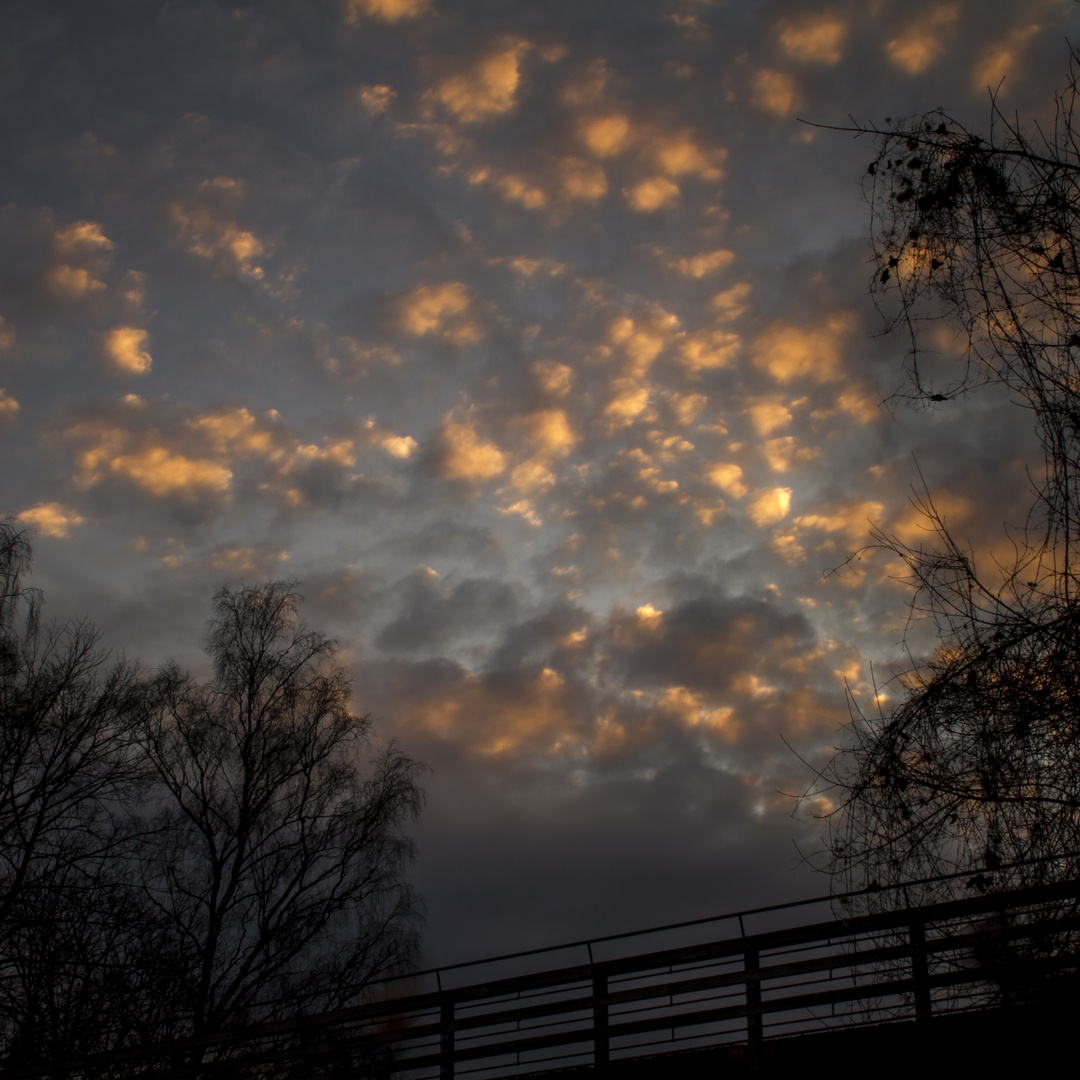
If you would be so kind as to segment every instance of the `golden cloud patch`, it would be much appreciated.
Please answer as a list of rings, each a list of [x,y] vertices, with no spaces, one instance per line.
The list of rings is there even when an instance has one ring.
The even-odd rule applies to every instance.
[[[265,245],[252,231],[241,227],[235,218],[246,189],[244,182],[233,177],[218,177],[199,184],[193,199],[187,204],[176,202],[170,205],[169,213],[175,227],[191,253],[214,263],[218,270],[257,280],[263,279],[266,273],[258,261],[266,252]]]
[[[797,379],[806,379],[821,384],[843,377],[843,347],[856,325],[855,317],[849,313],[837,313],[815,327],[803,327],[784,322],[775,323],[759,336],[753,358],[756,365],[766,370],[779,382],[787,383]]]
[[[441,475],[449,479],[481,483],[501,475],[506,470],[506,456],[495,444],[480,437],[474,424],[468,421],[446,423],[440,433],[442,446]]]
[[[145,329],[128,326],[120,326],[111,330],[105,335],[102,346],[105,356],[116,371],[126,374],[137,375],[145,375],[151,370],[152,358],[148,348],[149,335]]]
[[[464,124],[476,124],[510,112],[516,107],[516,95],[520,82],[520,59],[527,46],[524,41],[514,40],[476,61],[468,68],[446,77],[428,92],[425,99],[429,107],[437,107]]]
[[[473,314],[473,297],[466,286],[459,282],[447,282],[437,285],[419,285],[403,296],[400,302],[400,321],[405,332],[416,337],[431,335],[457,345],[469,344],[480,340],[484,335],[482,326]]]
[[[784,22],[779,25],[778,39],[781,47],[788,56],[800,62],[833,65],[839,62],[842,57],[842,46],[847,33],[847,24],[835,16],[820,14],[795,22]]]
[[[946,3],[922,14],[908,29],[886,44],[886,53],[893,64],[909,75],[919,75],[941,56],[945,47],[944,35],[955,27],[959,13],[958,3]]]
[[[85,520],[81,515],[57,502],[39,503],[15,515],[18,522],[35,530],[42,536],[61,538],[68,536],[72,528],[82,524]]]
[[[355,24],[365,17],[372,18],[391,23],[416,18],[429,10],[429,0],[343,0],[344,13],[347,22]]]

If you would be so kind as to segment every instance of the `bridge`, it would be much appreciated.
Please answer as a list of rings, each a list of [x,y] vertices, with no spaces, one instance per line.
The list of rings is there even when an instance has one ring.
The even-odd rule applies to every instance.
[[[781,1072],[812,1060],[835,1064],[850,1056],[886,1075],[955,1056],[957,1065],[1004,1064],[1010,1052],[1021,1062],[1054,1040],[1063,1041],[1074,1020],[1080,982],[1080,881],[993,893],[980,874],[970,879],[964,897],[919,907],[904,907],[902,891],[877,913],[835,917],[845,898],[824,897],[424,971],[385,987],[383,998],[332,1013],[269,1023],[210,1039],[157,1046],[66,1066],[62,1075],[74,1077],[130,1072],[152,1076],[294,1078],[326,1076],[449,1080],[456,1077],[582,1076],[639,1077]]]

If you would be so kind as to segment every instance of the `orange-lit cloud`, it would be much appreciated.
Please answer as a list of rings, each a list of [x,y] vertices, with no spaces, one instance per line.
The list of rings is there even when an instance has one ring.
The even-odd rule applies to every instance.
[[[788,405],[783,399],[771,397],[752,400],[746,410],[756,431],[759,435],[766,436],[777,430],[788,426],[792,421],[793,415]]]
[[[50,537],[63,538],[69,534],[72,528],[82,524],[85,520],[81,515],[57,502],[41,503],[22,511],[15,516],[17,521],[33,529],[41,535]]]
[[[1040,25],[1027,25],[1016,27],[982,53],[972,72],[971,85],[977,91],[989,89],[995,92],[1002,80],[1009,76],[1015,76],[1021,64],[1027,44],[1040,30]]]
[[[843,347],[857,324],[854,316],[848,313],[839,313],[812,327],[802,327],[783,322],[775,323],[760,335],[757,340],[753,358],[755,364],[766,370],[779,382],[786,383],[800,378],[820,383],[832,381],[843,377]]]
[[[625,114],[614,113],[605,115],[585,117],[580,123],[579,132],[580,138],[592,153],[601,158],[607,158],[619,153],[628,143],[631,130],[629,118]]]
[[[504,472],[507,466],[506,456],[494,443],[484,439],[478,434],[474,422],[466,421],[445,423],[440,433],[441,451],[440,472],[445,478],[478,483],[496,478]]]
[[[123,432],[101,432],[102,442],[78,455],[79,480],[86,485],[93,485],[109,474],[128,479],[154,496],[193,499],[205,495],[221,496],[228,492],[234,475],[229,468],[210,459],[189,457],[161,445],[145,445],[123,453],[114,453],[123,440]]]
[[[674,716],[683,724],[691,728],[701,727],[729,741],[734,741],[739,737],[741,727],[731,706],[712,707],[705,699],[703,695],[695,693],[682,686],[669,686],[663,693],[658,702],[659,709]]]
[[[575,376],[573,368],[566,364],[556,361],[538,361],[532,366],[538,381],[545,392],[554,397],[559,398],[565,397],[569,393],[573,386]]]
[[[10,425],[14,422],[19,412],[20,408],[18,401],[3,388],[0,388],[0,428]]]
[[[740,282],[715,296],[710,304],[711,308],[717,312],[721,321],[730,321],[738,318],[747,311],[749,297],[753,286],[747,282]]]
[[[752,501],[748,509],[748,513],[752,521],[760,527],[766,527],[778,523],[786,517],[790,507],[791,489],[778,487],[763,491]]]
[[[847,32],[847,25],[837,17],[825,13],[794,21],[781,23],[778,35],[779,43],[788,56],[800,62],[832,65],[838,63],[842,57],[842,45]]]
[[[608,329],[608,340],[617,352],[624,358],[623,371],[626,375],[639,377],[645,374],[660,355],[676,338],[679,322],[676,316],[659,307],[653,307],[633,316],[620,316],[613,320]]]
[[[525,430],[527,444],[535,451],[512,470],[511,479],[514,486],[520,492],[531,492],[548,488],[554,483],[556,478],[552,468],[554,463],[571,452],[578,441],[565,412],[556,408],[535,413],[518,421],[517,425]]]
[[[397,96],[396,91],[385,84],[363,86],[358,92],[358,98],[363,108],[372,116],[382,114],[388,110]]]
[[[44,270],[44,282],[49,291],[58,296],[75,299],[82,298],[105,289],[105,283],[86,268],[62,264]]]
[[[116,370],[125,374],[144,375],[150,371],[152,364],[152,358],[148,348],[148,333],[144,329],[128,326],[120,326],[109,331],[104,338],[102,347],[106,357]]]
[[[665,177],[652,177],[624,190],[624,196],[631,207],[638,212],[649,213],[674,205],[679,201],[681,192],[677,184]]]
[[[876,501],[853,501],[824,506],[813,512],[796,517],[793,523],[802,531],[820,531],[838,535],[849,543],[865,542],[873,525],[880,522],[885,508],[883,503]]]
[[[477,61],[467,69],[446,77],[428,92],[426,99],[430,106],[436,106],[463,123],[474,124],[508,113],[516,107],[516,95],[520,82],[520,59],[527,47],[523,40],[512,40]]]
[[[483,328],[475,316],[473,296],[462,282],[447,282],[439,285],[419,285],[403,296],[400,302],[401,327],[412,336],[434,335],[454,344],[462,345],[476,342],[484,336]]]
[[[771,69],[762,69],[755,75],[753,83],[753,101],[760,108],[781,117],[786,117],[792,114],[800,101],[800,97],[795,79],[789,74]]]
[[[388,22],[396,22],[415,18],[429,10],[429,0],[343,0],[344,15],[349,23],[355,24],[365,17],[373,18]]]
[[[651,398],[651,386],[635,377],[621,377],[613,380],[610,386],[613,396],[604,409],[604,414],[614,428],[625,427],[647,411]]]
[[[100,224],[89,221],[81,221],[55,231],[53,238],[53,246],[61,257],[68,258],[89,252],[113,251],[114,245],[104,233]]]
[[[740,350],[742,345],[741,338],[736,334],[722,330],[704,330],[685,336],[679,343],[679,357],[682,364],[688,371],[699,372],[720,368],[730,363]]]
[[[716,249],[708,252],[702,252],[692,256],[684,257],[672,257],[667,259],[666,265],[684,276],[697,279],[710,275],[728,267],[734,261],[735,255],[733,251],[726,249]]]
[[[608,190],[608,180],[602,168],[577,158],[562,158],[559,164],[559,175],[562,192],[566,198],[574,201],[594,203],[604,197]]]
[[[959,14],[958,3],[944,3],[928,11],[922,12],[906,30],[886,44],[886,52],[893,64],[909,75],[919,75],[938,59],[945,49],[945,36],[955,28]]]
[[[749,490],[743,480],[743,469],[735,463],[720,463],[710,468],[707,473],[708,479],[727,494],[735,498],[743,498]]]
[[[175,202],[168,207],[175,228],[191,253],[213,262],[218,269],[256,280],[264,279],[265,273],[258,260],[265,254],[265,245],[252,231],[243,228],[236,222],[236,214],[247,187],[242,180],[229,177],[218,177],[199,184],[193,199],[187,203]]]
[[[664,173],[670,176],[692,175],[705,180],[719,180],[722,176],[722,164],[726,156],[723,150],[707,150],[698,145],[689,133],[684,132],[680,134],[663,136],[655,140],[655,156],[658,164]]]

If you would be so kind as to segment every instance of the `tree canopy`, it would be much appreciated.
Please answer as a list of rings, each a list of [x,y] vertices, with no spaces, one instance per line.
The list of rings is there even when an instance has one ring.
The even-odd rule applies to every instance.
[[[942,873],[971,873],[960,887],[992,888],[1077,875],[1080,844],[1080,609],[1077,574],[1080,537],[1080,133],[1078,126],[1078,60],[1074,54],[1050,129],[1009,120],[993,101],[988,129],[980,133],[942,112],[855,130],[875,140],[876,152],[865,176],[874,263],[871,291],[889,329],[907,335],[909,380],[901,394],[917,405],[937,407],[989,384],[1001,385],[1030,414],[1044,459],[1030,466],[1032,497],[1029,518],[1006,529],[1012,555],[1008,563],[980,566],[973,552],[950,530],[928,495],[920,501],[932,539],[917,547],[878,531],[873,542],[902,558],[913,589],[913,615],[928,617],[938,634],[939,647],[904,674],[901,701],[888,712],[855,718],[849,742],[823,776],[835,797],[829,866],[844,887],[894,883]],[[942,324],[967,344],[960,360],[934,358],[933,330]]]
[[[86,621],[42,627],[41,596],[24,585],[32,554],[28,535],[0,520],[0,1045],[10,1066],[32,1066],[172,1038],[217,1034],[248,1023],[355,1003],[372,981],[408,968],[419,944],[420,904],[404,877],[414,851],[405,828],[422,809],[421,767],[393,744],[381,745],[371,718],[350,712],[351,685],[330,639],[302,622],[297,584],[277,581],[216,592],[207,645],[214,677],[202,684],[172,665],[154,673],[102,651],[98,632]]]

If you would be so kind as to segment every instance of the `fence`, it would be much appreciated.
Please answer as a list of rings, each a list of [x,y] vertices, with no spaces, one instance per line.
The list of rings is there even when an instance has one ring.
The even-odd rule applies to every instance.
[[[485,965],[539,963],[554,950],[537,951],[423,973],[437,988],[313,1017],[266,1025],[198,1044],[189,1041],[73,1065],[67,1076],[113,1074],[128,1061],[143,1075],[293,1078],[331,1074],[447,1080],[452,1077],[508,1077],[576,1065],[604,1066],[618,1060],[684,1049],[738,1044],[752,1068],[769,1040],[794,1034],[909,1018],[923,1025],[936,1016],[979,1008],[993,1001],[1017,998],[1048,978],[1077,973],[1080,881],[937,903],[925,907],[746,932],[748,917],[790,920],[800,904],[736,914],[738,934],[629,955],[609,955],[641,935],[594,940],[560,948],[586,952],[584,961],[522,974],[464,982]],[[705,921],[650,932],[685,934]]]

